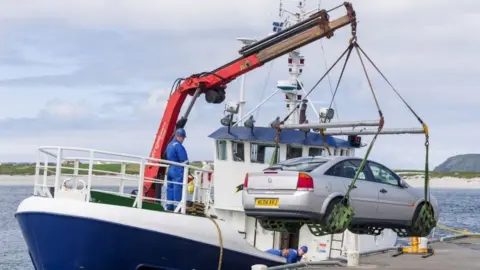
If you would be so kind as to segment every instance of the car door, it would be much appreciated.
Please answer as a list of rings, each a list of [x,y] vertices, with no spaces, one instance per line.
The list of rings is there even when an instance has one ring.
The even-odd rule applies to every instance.
[[[378,218],[384,220],[389,221],[397,220],[409,221],[412,217],[414,202],[414,198],[407,191],[407,190],[399,185],[399,177],[390,170],[384,166],[375,162],[369,161],[367,164],[373,177],[377,183],[378,196]]]
[[[351,202],[355,212],[355,218],[360,219],[369,219],[373,218],[377,215],[378,195],[378,190],[375,183],[370,179],[368,170],[364,169],[360,174],[350,193]],[[345,193],[346,192],[354,177],[357,170],[359,169],[360,161],[353,159],[350,159],[341,161],[330,168],[325,174],[333,177],[332,183],[334,187],[334,191]]]
[[[350,194],[350,197],[353,205],[357,207],[355,210],[355,214],[356,218],[367,219],[375,219],[377,215],[379,194],[378,193],[377,184],[373,181],[373,177],[372,177],[368,168],[364,168],[362,172],[360,173]],[[358,159],[350,159],[348,164],[355,170],[354,172],[356,173],[360,167],[362,161]],[[352,180],[353,180],[355,174],[352,175],[351,169],[349,175]]]

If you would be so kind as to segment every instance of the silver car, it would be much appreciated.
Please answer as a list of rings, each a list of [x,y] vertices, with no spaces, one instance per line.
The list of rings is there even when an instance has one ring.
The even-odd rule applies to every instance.
[[[247,216],[256,217],[264,229],[276,230],[277,223],[281,222],[292,225],[286,230],[296,230],[305,223],[321,222],[333,206],[341,201],[353,179],[359,167],[362,160],[354,157],[303,157],[286,160],[270,167],[261,172],[251,172],[246,175],[242,197],[243,207]],[[424,201],[424,188],[412,188],[399,176],[382,164],[369,160],[364,169],[360,174],[350,194],[350,199],[354,212],[354,216],[348,229],[354,233],[378,235],[385,228],[393,229],[400,237],[411,236],[413,220],[417,217],[420,208]],[[434,211],[434,218],[438,221],[439,214],[437,201],[432,194],[429,199]]]

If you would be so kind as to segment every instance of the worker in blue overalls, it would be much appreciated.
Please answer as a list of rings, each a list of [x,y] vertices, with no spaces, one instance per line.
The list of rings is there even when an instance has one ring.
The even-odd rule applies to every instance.
[[[167,172],[167,200],[170,201],[180,202],[182,198],[182,185],[183,181],[184,167],[177,165],[169,165]],[[188,164],[188,158],[187,153],[183,145],[183,142],[186,137],[186,131],[182,128],[180,128],[175,131],[175,136],[172,141],[168,145],[166,151],[167,156],[167,160],[174,162],[180,163],[184,163]],[[167,210],[173,211],[175,209],[175,205],[171,203],[167,202]]]
[[[306,254],[308,251],[308,247],[306,246],[302,246],[296,250],[294,249],[289,249],[289,252],[286,258],[287,259],[287,263],[295,263],[300,261],[304,254]]]
[[[266,252],[275,255],[280,256],[286,258],[288,264],[289,263],[295,263],[299,261],[300,261],[304,254],[308,253],[308,247],[306,246],[301,246],[300,248],[296,250],[291,248],[289,249],[285,249],[281,250],[277,249],[272,249],[266,250]]]

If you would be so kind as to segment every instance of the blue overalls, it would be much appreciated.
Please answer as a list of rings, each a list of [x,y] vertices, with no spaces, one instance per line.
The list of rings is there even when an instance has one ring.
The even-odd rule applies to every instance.
[[[172,201],[180,202],[182,198],[182,188],[184,168],[178,165],[169,165],[167,172],[167,181],[172,181],[180,184],[175,184],[171,182],[167,182],[167,200]],[[188,161],[187,153],[182,143],[174,138],[168,145],[166,152],[167,156],[167,160],[174,162],[181,163]],[[167,210],[173,211],[176,205],[167,203]]]
[[[282,251],[278,249],[268,249],[270,250],[266,250],[266,252],[274,255],[281,256],[282,256]]]
[[[297,250],[289,248],[289,253],[286,258],[287,259],[287,263],[295,263],[299,261],[302,257],[303,256],[298,256],[298,254]]]

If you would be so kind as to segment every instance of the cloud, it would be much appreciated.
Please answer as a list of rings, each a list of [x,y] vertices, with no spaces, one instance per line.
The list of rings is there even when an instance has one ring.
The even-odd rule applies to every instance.
[[[0,44],[0,160],[33,158],[36,146],[48,144],[74,145],[147,155],[162,116],[174,79],[213,69],[237,57],[240,43],[234,39],[241,36],[264,37],[270,30],[271,21],[277,19],[278,1],[229,1],[228,6],[217,0],[192,1],[96,1],[90,0],[65,3],[57,0],[33,1],[0,1],[0,36],[3,40]],[[476,87],[479,83],[477,63],[480,59],[476,52],[480,36],[476,30],[480,25],[477,19],[480,1],[462,1],[461,5],[448,1],[362,1],[353,1],[359,21],[358,42],[405,98],[430,126],[432,167],[453,154],[480,150],[471,142],[476,141],[478,132],[474,125],[480,100]],[[378,114],[357,56],[353,53],[336,97],[337,114],[341,120],[378,119]],[[201,96],[190,115],[187,132],[195,134],[194,139],[190,136],[186,143],[193,159],[212,158],[212,142],[206,136],[218,128],[224,105],[208,105]],[[379,139],[371,157],[396,168],[421,168],[423,164],[423,136],[384,136]],[[346,28],[337,31],[332,39],[314,43],[301,49],[306,58],[306,66],[301,77],[307,89],[311,87],[347,46],[350,30]],[[288,68],[284,57],[248,74],[246,78],[246,111],[253,109],[257,103],[275,90],[277,80],[288,79]],[[386,127],[419,127],[416,120],[371,66],[367,65],[375,91],[386,119]],[[286,112],[282,94],[273,96],[255,116],[259,123],[268,123],[278,116],[284,116]],[[309,97],[317,108],[330,103],[332,90],[326,78]],[[237,79],[228,85],[226,101],[239,99],[239,83]],[[331,73],[331,83],[334,88],[340,71],[340,65]],[[332,7],[342,2],[324,0],[321,6]],[[311,122],[316,118],[309,105],[307,117]],[[332,13],[332,19],[344,14],[343,9]],[[284,1],[291,9],[296,1]],[[365,136],[363,141],[368,142],[372,137]],[[308,1],[311,8],[317,1]]]
[[[133,29],[151,29],[175,32],[180,31],[192,31],[206,29],[203,27],[228,29],[230,27],[237,27],[241,24],[258,28],[258,19],[251,18],[261,18],[274,9],[270,7],[278,5],[271,1],[256,1],[252,0],[240,1],[233,1],[223,6],[221,1],[215,0],[197,1],[193,0],[173,1],[158,1],[152,0],[130,1],[125,0],[100,2],[93,0],[79,1],[75,3],[75,8],[72,8],[72,4],[56,0],[48,0],[40,2],[22,1],[14,3],[7,1],[1,1],[2,9],[0,16],[5,19],[14,20],[45,19],[56,20],[73,25],[77,25],[85,27],[117,27]],[[231,11],[235,11],[236,17],[231,16]]]
[[[90,114],[88,107],[85,101],[81,101],[77,103],[63,102],[57,99],[48,101],[45,105],[45,108],[39,112],[39,117],[51,118],[60,119],[66,119],[70,120],[77,119],[87,119]]]

